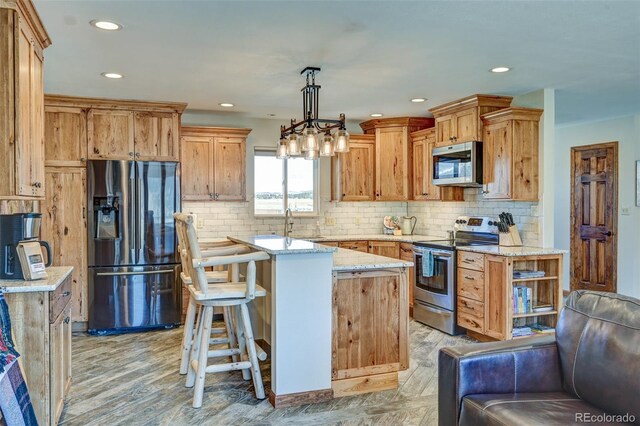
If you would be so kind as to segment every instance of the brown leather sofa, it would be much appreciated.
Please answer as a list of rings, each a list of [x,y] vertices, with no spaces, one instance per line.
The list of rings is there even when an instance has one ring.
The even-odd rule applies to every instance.
[[[640,300],[615,294],[580,290],[570,294],[560,315],[555,335],[492,343],[480,343],[441,349],[439,356],[439,426],[464,425],[548,425],[640,423]]]

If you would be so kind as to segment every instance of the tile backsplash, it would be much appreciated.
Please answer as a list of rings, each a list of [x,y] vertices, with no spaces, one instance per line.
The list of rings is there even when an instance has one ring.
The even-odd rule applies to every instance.
[[[461,215],[479,215],[497,218],[502,211],[512,212],[524,243],[531,246],[541,246],[538,203],[482,200],[478,189],[466,188],[464,202],[333,202],[325,200],[320,202],[320,212],[318,217],[306,218],[294,217],[293,236],[310,236],[316,234],[316,223],[319,223],[321,235],[345,235],[382,234],[382,220],[385,215],[406,216],[415,216],[419,219],[414,233],[419,234],[446,238],[447,231],[451,229],[456,218]],[[200,238],[213,238],[234,235],[283,233],[283,218],[262,218],[254,216],[252,202],[187,202],[182,203],[182,211],[196,214],[201,225],[198,230]]]

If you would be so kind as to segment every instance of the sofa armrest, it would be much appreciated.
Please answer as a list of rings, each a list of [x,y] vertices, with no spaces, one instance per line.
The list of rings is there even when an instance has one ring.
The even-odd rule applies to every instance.
[[[560,364],[554,336],[542,336],[527,339],[464,345],[440,349],[438,364],[438,391],[439,425],[457,425],[462,401],[465,396],[472,394],[562,391]]]

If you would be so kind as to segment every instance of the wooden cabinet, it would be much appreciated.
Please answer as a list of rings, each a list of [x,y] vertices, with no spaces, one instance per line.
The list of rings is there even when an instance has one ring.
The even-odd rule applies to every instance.
[[[136,160],[147,161],[179,161],[179,146],[180,118],[178,113],[174,112],[170,113],[162,112],[148,112],[135,112],[134,117],[134,148]]]
[[[0,100],[2,107],[0,114],[0,199],[38,199],[44,197],[44,130],[43,77],[43,50],[50,45],[50,40],[31,1],[27,0],[17,0],[15,4],[9,3],[0,4]]]
[[[181,155],[183,167],[182,172],[182,200],[192,200],[241,201],[246,200],[246,138],[252,129],[241,129],[210,127],[182,127],[181,132]]]
[[[332,158],[332,199],[343,201],[375,201],[375,135],[351,135],[350,140],[350,150],[346,153],[339,153]]]
[[[506,199],[522,201],[538,201],[539,161],[539,120],[543,111],[538,109],[520,108],[513,107],[482,115],[482,120],[484,124],[483,137],[483,179],[484,185],[482,194],[485,199]]]
[[[86,109],[75,107],[64,107],[45,104],[45,166],[77,166],[82,167],[86,164],[87,154],[87,116]]]
[[[131,111],[111,110],[89,109],[87,120],[88,136],[88,153],[89,159],[105,160],[109,159],[114,160],[134,160],[134,113]]]
[[[86,186],[86,169],[78,167],[46,167],[46,197],[40,209],[43,215],[42,228],[42,239],[48,241],[51,247],[54,266],[74,266],[71,278],[73,295],[70,306],[73,321],[88,321],[87,254]]]
[[[400,254],[399,247],[399,243],[394,241],[369,241],[369,253],[398,259]]]
[[[367,253],[369,250],[369,246],[368,241],[364,240],[360,240],[362,241],[342,241],[338,242],[338,247],[346,249],[358,251]]]
[[[359,124],[366,134],[375,134],[375,200],[380,201],[406,201],[412,199],[413,173],[412,148],[409,134],[414,131],[433,126],[433,118],[399,117],[401,118],[378,119],[370,120]]]
[[[483,136],[480,115],[493,111],[509,107],[512,99],[511,97],[504,96],[482,95],[474,95],[461,99],[430,109],[435,119],[435,136],[436,134],[435,146],[443,146],[455,143],[460,143],[472,141],[481,141]]]
[[[458,254],[457,273],[457,317],[458,325],[474,333],[473,336],[483,340],[508,340],[513,338],[514,327],[540,323],[544,325],[554,327],[557,320],[557,315],[562,304],[562,285],[561,281],[562,255],[537,255],[505,256],[468,252],[460,250]],[[515,286],[531,288],[532,305],[547,305],[546,310],[539,312],[528,312],[514,314],[514,290]],[[545,272],[543,277],[517,279],[513,277],[514,270],[532,270]]]
[[[407,271],[399,269],[385,269],[381,270],[333,273],[332,352],[332,386],[335,396],[343,396],[397,387],[397,372],[409,368]]]
[[[414,271],[415,271],[414,267],[410,267],[408,270],[408,288],[410,313],[411,317],[413,313],[414,295],[415,275]],[[414,262],[413,249],[413,244],[411,243],[401,242],[399,245],[399,259],[407,261]]]
[[[46,425],[54,425],[58,423],[64,404],[64,400],[71,382],[71,327],[70,310],[71,280],[69,275],[55,291],[49,292],[9,293],[5,294],[12,321],[12,332],[15,344],[21,354],[21,366],[28,386],[32,404],[39,424]]]
[[[180,116],[187,104],[181,103],[151,102],[86,98],[56,95],[48,95],[44,97],[45,107],[45,123],[46,165],[51,166],[85,166],[85,159],[106,160],[173,161],[179,161]]]
[[[413,183],[412,200],[464,201],[464,189],[461,187],[443,187],[433,184],[433,174],[432,151],[436,141],[435,128],[432,128],[411,132],[413,165]]]

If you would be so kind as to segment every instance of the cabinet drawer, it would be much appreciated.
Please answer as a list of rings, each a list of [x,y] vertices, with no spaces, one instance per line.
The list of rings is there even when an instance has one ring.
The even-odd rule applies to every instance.
[[[64,280],[64,281],[57,289],[49,293],[49,320],[50,324],[53,324],[57,318],[71,298],[71,275]]]
[[[361,241],[343,241],[339,242],[338,247],[340,248],[358,251],[363,252],[368,252],[368,242],[365,240]]]
[[[470,269],[478,271],[484,271],[484,254],[460,251],[458,251],[458,267]]]
[[[462,268],[458,268],[457,271],[458,295],[467,298],[475,300],[480,302],[484,302],[484,274],[483,272]]]
[[[482,332],[484,331],[484,304],[473,300],[461,297],[458,297],[457,308],[458,308],[457,315],[458,325],[467,329]]]

